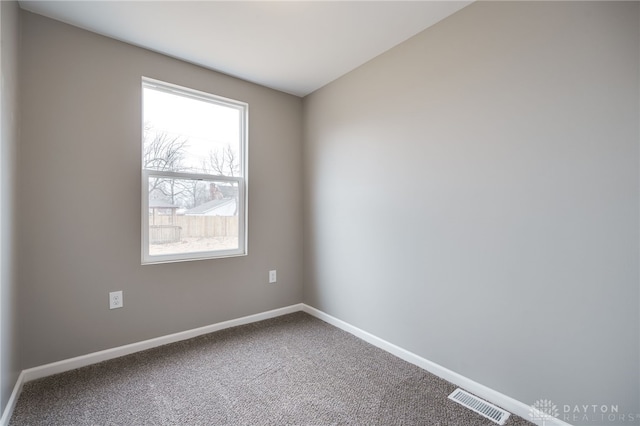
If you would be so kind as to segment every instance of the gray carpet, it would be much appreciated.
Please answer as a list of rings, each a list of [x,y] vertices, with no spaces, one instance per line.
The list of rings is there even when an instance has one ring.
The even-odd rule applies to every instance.
[[[252,324],[229,329],[149,350],[27,383],[18,402],[9,426],[30,425],[496,425],[490,421],[448,400],[447,396],[455,386],[312,316],[300,312]],[[512,415],[506,423],[510,426],[523,426],[532,424]]]

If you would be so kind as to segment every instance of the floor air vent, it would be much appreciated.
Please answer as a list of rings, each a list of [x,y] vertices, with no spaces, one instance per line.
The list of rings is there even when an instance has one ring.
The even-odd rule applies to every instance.
[[[504,425],[506,421],[509,417],[510,413],[487,402],[459,388],[450,394],[448,398],[489,419],[500,425]]]

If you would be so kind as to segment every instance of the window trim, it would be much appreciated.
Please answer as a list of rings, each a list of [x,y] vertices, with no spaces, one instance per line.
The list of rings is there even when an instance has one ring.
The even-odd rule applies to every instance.
[[[145,77],[142,77],[141,92],[141,136],[140,140],[141,156],[140,166],[141,176],[141,264],[145,265],[246,256],[248,252],[248,118],[249,112],[247,103],[176,85]],[[222,106],[235,108],[240,111],[240,145],[239,149],[240,161],[240,176],[234,177],[199,173],[164,171],[148,169],[144,169],[144,96],[143,91],[145,87]],[[171,178],[236,183],[238,188],[238,249],[155,255],[149,255],[149,178],[154,176]]]

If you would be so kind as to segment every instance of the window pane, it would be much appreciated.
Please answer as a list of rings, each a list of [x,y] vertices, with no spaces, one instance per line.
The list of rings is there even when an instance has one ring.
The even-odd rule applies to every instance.
[[[144,103],[144,151],[143,168],[151,170],[198,173],[235,177],[242,176],[241,142],[242,112],[240,108],[179,94],[143,87]]]
[[[246,183],[244,179],[246,164],[248,104],[242,102],[150,79],[142,78],[143,116],[142,196],[144,201],[142,215],[142,264],[157,263],[246,255]]]
[[[240,195],[237,182],[214,181],[151,176],[148,180],[149,196],[148,243],[149,255],[167,255],[216,251],[235,250],[239,249],[239,230]]]

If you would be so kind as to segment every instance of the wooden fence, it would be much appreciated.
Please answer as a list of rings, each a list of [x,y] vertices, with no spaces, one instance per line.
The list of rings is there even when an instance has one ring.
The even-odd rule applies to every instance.
[[[229,237],[238,237],[238,216],[185,216],[156,215],[155,218],[150,217],[150,243],[163,243],[180,241],[181,238],[192,238]]]

